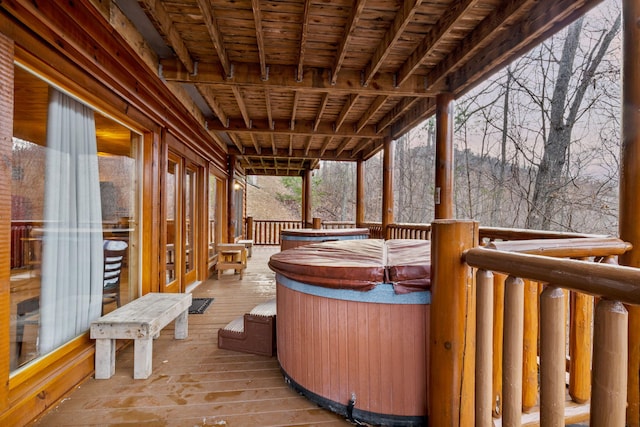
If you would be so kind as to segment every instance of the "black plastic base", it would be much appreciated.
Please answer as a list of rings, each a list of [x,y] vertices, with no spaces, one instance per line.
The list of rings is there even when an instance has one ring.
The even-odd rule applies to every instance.
[[[357,409],[357,400],[354,405],[341,404],[326,398],[308,390],[300,385],[288,375],[284,369],[280,366],[282,372],[286,383],[296,391],[321,407],[327,409],[344,417],[355,424],[363,423],[380,426],[428,426],[428,416],[402,416],[387,414],[381,414]]]

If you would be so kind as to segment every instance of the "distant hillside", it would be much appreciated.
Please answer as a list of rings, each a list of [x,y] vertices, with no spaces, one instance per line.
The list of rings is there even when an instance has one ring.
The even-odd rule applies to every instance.
[[[301,220],[299,205],[296,210],[292,210],[284,203],[278,200],[278,193],[287,193],[287,189],[283,186],[279,177],[265,176],[258,176],[254,178],[255,180],[255,185],[247,184],[247,215],[259,220]]]

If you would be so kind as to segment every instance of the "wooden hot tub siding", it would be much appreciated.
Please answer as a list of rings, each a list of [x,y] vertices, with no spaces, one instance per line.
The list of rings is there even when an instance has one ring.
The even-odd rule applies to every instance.
[[[397,304],[351,301],[308,294],[283,285],[290,280],[277,274],[277,300],[278,312],[277,333],[279,362],[284,373],[301,388],[330,401],[346,407],[355,392],[354,414],[356,419],[372,422],[392,418],[395,425],[416,425],[425,419],[427,402],[427,340],[429,312],[429,304]],[[346,291],[357,294],[366,294],[358,291]],[[325,289],[337,293],[343,290]],[[325,406],[327,402],[316,402]]]

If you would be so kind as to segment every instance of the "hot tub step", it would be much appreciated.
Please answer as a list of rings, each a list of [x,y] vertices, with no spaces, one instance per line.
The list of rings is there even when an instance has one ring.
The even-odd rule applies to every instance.
[[[222,329],[218,331],[218,348],[269,356],[275,355],[276,345],[276,306],[275,299],[264,302],[255,307],[250,312],[238,317],[233,320]]]

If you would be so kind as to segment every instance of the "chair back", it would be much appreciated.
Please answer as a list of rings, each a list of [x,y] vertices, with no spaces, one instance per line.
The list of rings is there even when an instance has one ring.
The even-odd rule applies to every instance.
[[[120,285],[122,268],[124,263],[124,258],[126,254],[128,246],[128,242],[117,240],[104,240],[103,249],[104,247],[104,264],[103,287],[103,297],[108,299],[104,303],[110,300],[115,300],[118,307],[120,306]]]

